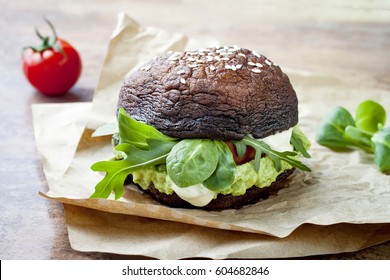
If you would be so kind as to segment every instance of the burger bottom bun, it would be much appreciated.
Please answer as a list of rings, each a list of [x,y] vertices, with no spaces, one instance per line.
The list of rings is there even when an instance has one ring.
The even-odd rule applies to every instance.
[[[267,187],[261,188],[254,186],[248,189],[245,194],[238,196],[234,196],[230,194],[226,195],[218,194],[217,198],[212,200],[210,203],[205,206],[201,207],[197,207],[192,205],[186,201],[182,199],[175,193],[169,195],[162,193],[155,188],[153,184],[150,185],[148,190],[144,191],[148,193],[157,201],[168,206],[176,208],[199,208],[208,210],[213,211],[220,211],[226,209],[237,209],[241,208],[246,205],[256,203],[261,200],[266,199],[272,195],[276,195],[279,190],[283,188],[285,184],[283,182],[286,178],[294,172],[295,168],[287,170],[286,169],[283,173],[279,174],[275,181],[271,185]]]

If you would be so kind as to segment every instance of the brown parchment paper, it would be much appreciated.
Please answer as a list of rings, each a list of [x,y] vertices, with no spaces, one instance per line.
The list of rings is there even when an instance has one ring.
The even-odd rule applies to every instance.
[[[390,239],[390,224],[338,224],[327,226],[319,226],[306,224],[299,227],[286,238],[277,238],[266,235],[210,228],[194,225],[130,215],[119,214],[96,210],[69,204],[64,204],[69,238],[72,248],[79,251],[88,252],[103,252],[130,255],[134,258],[148,257],[152,258],[171,259],[198,257],[217,258],[276,258],[297,257],[355,251],[386,241]],[[91,107],[91,103],[69,103],[67,104],[41,104],[33,106],[34,126],[39,152],[43,155],[45,172],[50,185],[61,178],[71,162],[78,141],[85,125],[85,117]],[[58,145],[62,145],[64,149],[58,150]],[[58,157],[63,157],[63,161],[58,162]],[[72,143],[63,139],[69,139]],[[54,115],[57,117],[47,118]]]
[[[311,153],[312,159],[304,161],[312,168],[313,172],[305,173],[298,171],[287,181],[287,187],[274,196],[255,205],[248,206],[238,210],[227,210],[219,212],[210,212],[201,210],[173,209],[160,205],[132,186],[127,188],[123,197],[116,201],[111,198],[107,200],[88,198],[103,175],[91,171],[89,167],[92,163],[113,156],[109,137],[91,138],[91,134],[95,128],[104,123],[115,121],[115,110],[119,88],[125,75],[152,57],[170,49],[178,50],[209,46],[216,43],[214,39],[190,40],[181,34],[171,34],[155,28],[144,28],[122,13],[119,18],[117,27],[110,42],[107,55],[93,102],[80,104],[33,105],[34,124],[38,148],[43,157],[45,171],[50,188],[44,196],[70,205],[66,209],[81,209],[80,206],[95,210],[84,210],[126,220],[129,228],[142,225],[145,218],[150,223],[174,225],[167,237],[171,237],[178,226],[205,231],[204,235],[213,234],[214,230],[233,235],[240,231],[242,236],[257,236],[256,245],[264,238],[286,237],[290,238],[313,223],[315,228],[331,229],[336,225],[342,224],[352,228],[362,224],[379,224],[381,235],[376,235],[377,227],[366,236],[355,235],[360,242],[354,243],[347,249],[343,245],[346,241],[344,237],[335,238],[332,252],[341,252],[345,250],[355,250],[390,239],[388,224],[390,220],[390,177],[380,173],[372,163],[372,156],[359,151],[335,153],[314,143],[315,130],[319,122],[330,109],[340,104],[351,110],[361,101],[368,98],[374,99],[383,104],[385,108],[390,108],[389,93],[374,89],[355,88],[351,85],[345,84],[340,79],[289,69],[283,69],[289,76],[298,94],[301,128],[313,142]],[[73,247],[80,250],[105,251],[117,253],[135,254],[129,246],[126,252],[113,248],[107,248],[99,242],[80,246],[78,238],[90,233],[94,236],[100,236],[84,226],[85,232],[81,233],[72,215],[67,221]],[[54,126],[56,133],[66,133],[67,139],[71,139],[62,163],[57,166],[55,156],[58,151],[58,142],[50,137]],[[318,254],[321,250],[308,251],[302,249],[287,256]],[[234,246],[230,252],[220,249],[227,254],[221,257],[232,256],[234,249],[243,250]],[[144,253],[138,251],[135,253],[154,257],[153,252]],[[138,239],[132,236],[131,243],[141,241],[142,235]],[[274,251],[269,257],[281,257]],[[59,112],[56,121],[51,116]],[[171,258],[177,258],[178,254],[172,253]],[[317,227],[320,225],[330,225],[327,227]],[[69,128],[73,133],[67,134]],[[92,227],[101,231],[98,226]],[[321,253],[329,253],[326,249]],[[81,213],[79,219],[85,216]]]
[[[136,258],[148,257],[162,259],[207,258],[219,259],[234,258],[285,258],[300,257],[356,251],[389,240],[390,224],[338,224],[327,226],[320,226],[307,224],[300,227],[287,237],[283,238],[278,238],[260,234],[224,230],[174,222],[153,219],[136,216],[110,213],[68,204],[65,205],[69,237],[73,249],[85,252],[101,252],[131,255]]]

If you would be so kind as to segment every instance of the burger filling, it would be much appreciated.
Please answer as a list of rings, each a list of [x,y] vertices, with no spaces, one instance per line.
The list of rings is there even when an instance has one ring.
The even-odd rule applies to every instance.
[[[245,194],[246,190],[254,186],[261,188],[268,187],[276,180],[277,176],[286,170],[293,168],[291,165],[282,160],[280,170],[276,170],[274,163],[268,156],[262,156],[260,160],[260,169],[256,171],[252,161],[255,153],[254,149],[248,146],[245,154],[241,157],[238,156],[233,144],[230,142],[226,142],[233,155],[237,167],[233,183],[219,191],[212,191],[201,184],[194,185],[184,188],[180,188],[172,181],[167,173],[166,165],[151,166],[132,173],[133,178],[133,182],[137,184],[146,191],[152,183],[160,192],[170,195],[175,193],[182,199],[197,207],[201,207],[207,205],[211,200],[216,198],[219,193],[225,195],[229,194],[236,196]],[[293,151],[293,147],[290,141],[293,131],[297,135],[304,145],[305,149],[309,149],[310,145],[310,141],[301,131],[298,126],[285,131],[260,139],[275,150],[280,151]],[[298,158],[298,154],[294,157]]]
[[[153,127],[135,120],[128,116],[124,109],[120,109],[118,116],[118,130],[117,135],[118,141],[115,145],[115,158],[111,160],[98,162],[90,167],[95,171],[105,171],[105,176],[96,186],[92,198],[108,198],[113,191],[116,200],[123,195],[124,181],[131,174],[133,181],[146,191],[152,183],[157,190],[168,195],[175,193],[184,200],[196,206],[205,206],[219,194],[237,196],[245,194],[246,190],[254,186],[261,188],[270,186],[283,171],[293,168],[297,168],[307,171],[311,170],[299,160],[299,156],[311,157],[307,152],[310,145],[309,141],[297,126],[261,139],[256,139],[249,135],[240,140],[227,141],[207,139],[178,139],[163,134]],[[93,136],[100,133],[98,129]]]

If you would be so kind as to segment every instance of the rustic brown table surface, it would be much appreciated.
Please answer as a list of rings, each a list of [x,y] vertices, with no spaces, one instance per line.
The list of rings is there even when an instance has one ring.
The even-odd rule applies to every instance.
[[[105,54],[109,38],[116,24],[117,13],[124,11],[143,26],[154,26],[196,37],[208,35],[218,38],[221,43],[238,45],[257,50],[285,67],[300,69],[330,75],[336,75],[365,86],[390,90],[390,5],[389,1],[252,1],[173,1],[61,0],[19,0],[15,1],[1,1],[1,38],[0,137],[0,259],[121,259],[130,257],[98,253],[83,253],[72,250],[69,244],[62,205],[42,198],[37,193],[48,189],[42,169],[41,159],[36,149],[32,124],[31,103],[82,102],[91,101]],[[55,25],[60,36],[71,42],[80,52],[83,62],[82,76],[74,88],[65,96],[58,98],[48,98],[35,91],[24,78],[21,67],[21,48],[38,42],[33,29],[38,26],[43,33],[50,33],[41,16],[46,15]],[[390,241],[358,252],[310,257],[317,259],[390,259]]]

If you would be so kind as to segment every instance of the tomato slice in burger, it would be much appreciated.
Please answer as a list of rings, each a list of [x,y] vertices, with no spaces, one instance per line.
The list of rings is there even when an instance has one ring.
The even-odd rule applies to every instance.
[[[233,143],[229,141],[225,141],[225,142],[229,148],[233,155],[233,158],[235,162],[237,165],[241,165],[250,161],[254,159],[255,158],[255,154],[256,152],[253,147],[249,146],[246,146],[246,150],[244,155],[241,157],[238,155],[236,147]]]

